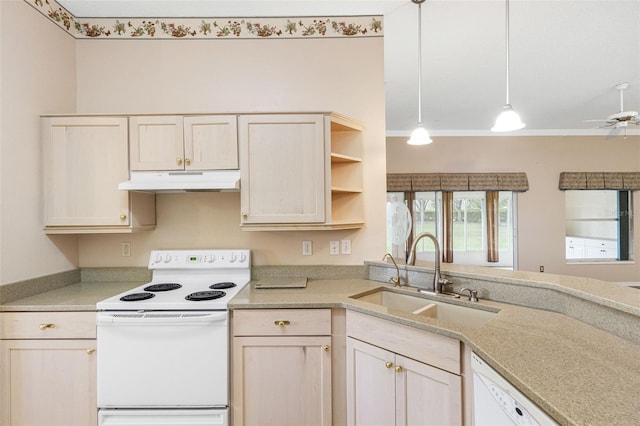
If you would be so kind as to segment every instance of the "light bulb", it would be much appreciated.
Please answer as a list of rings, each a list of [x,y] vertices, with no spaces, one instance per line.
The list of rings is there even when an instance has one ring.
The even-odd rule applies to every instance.
[[[524,128],[525,124],[521,120],[518,114],[513,110],[511,104],[506,104],[501,114],[498,116],[494,125],[491,129],[491,131],[496,132],[506,132],[518,130]]]
[[[432,141],[427,130],[423,127],[421,122],[416,129],[412,133],[410,139],[406,142],[411,145],[424,145],[432,143]]]

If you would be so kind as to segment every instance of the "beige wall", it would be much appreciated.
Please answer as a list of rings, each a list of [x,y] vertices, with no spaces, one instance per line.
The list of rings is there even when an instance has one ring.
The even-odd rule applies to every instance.
[[[76,91],[75,82],[75,43],[73,39],[55,26],[22,0],[1,0],[0,5],[0,204],[0,284],[8,283],[67,270],[77,265],[78,257],[76,237],[49,238],[42,232],[43,222],[41,188],[41,161],[39,137],[39,114],[75,110]]]
[[[240,198],[238,193],[194,193],[157,195],[158,226],[155,231],[130,235],[96,235],[79,237],[80,266],[146,266],[149,250],[167,248],[251,248],[255,264],[361,264],[365,260],[382,258],[385,248],[385,170],[383,38],[341,39],[301,40],[77,40],[77,73],[78,111],[85,113],[141,113],[335,111],[362,121],[366,125],[364,155],[366,228],[354,231],[308,232],[247,232],[239,229]],[[329,256],[329,240],[352,239],[352,255]],[[121,257],[120,244],[124,241],[131,241],[132,257]],[[303,240],[312,240],[314,255],[301,256]]]
[[[530,190],[518,195],[518,250],[519,270],[538,271],[541,264],[547,273],[586,276],[611,281],[640,281],[638,263],[574,265],[565,263],[564,225],[565,211],[564,193],[558,189],[559,173],[563,171],[640,171],[640,136],[629,136],[626,140],[620,137],[606,142],[602,137],[519,137],[497,136],[493,137],[433,137],[433,144],[422,147],[408,146],[403,138],[389,138],[387,142],[387,171],[391,173],[434,172],[527,172]],[[635,258],[639,257],[640,227],[636,218],[634,237]],[[640,218],[640,200],[636,199],[634,205],[634,215]]]

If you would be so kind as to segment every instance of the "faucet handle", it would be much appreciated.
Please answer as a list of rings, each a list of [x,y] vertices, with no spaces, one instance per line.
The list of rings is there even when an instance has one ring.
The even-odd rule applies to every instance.
[[[471,302],[478,302],[479,300],[477,296],[477,290],[473,290],[468,288],[463,288],[459,291],[463,292],[468,291],[469,293],[468,300]]]

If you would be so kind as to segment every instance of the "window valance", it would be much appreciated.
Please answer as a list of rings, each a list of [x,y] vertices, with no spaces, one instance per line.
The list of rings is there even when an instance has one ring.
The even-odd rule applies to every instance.
[[[529,189],[526,173],[516,172],[518,173],[432,173],[410,174],[387,174],[387,192],[423,191],[516,191],[523,192]]]
[[[640,172],[560,172],[559,187],[560,190],[640,190]]]

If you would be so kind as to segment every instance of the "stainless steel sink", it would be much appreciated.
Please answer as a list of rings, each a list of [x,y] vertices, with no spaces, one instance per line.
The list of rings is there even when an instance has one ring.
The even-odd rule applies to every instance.
[[[485,306],[482,308],[455,304],[433,299],[417,294],[411,294],[395,291],[385,288],[381,288],[375,290],[351,296],[354,299],[384,307],[391,311],[397,311],[413,315],[429,317],[466,327],[475,328],[481,327],[498,314],[499,310]]]

